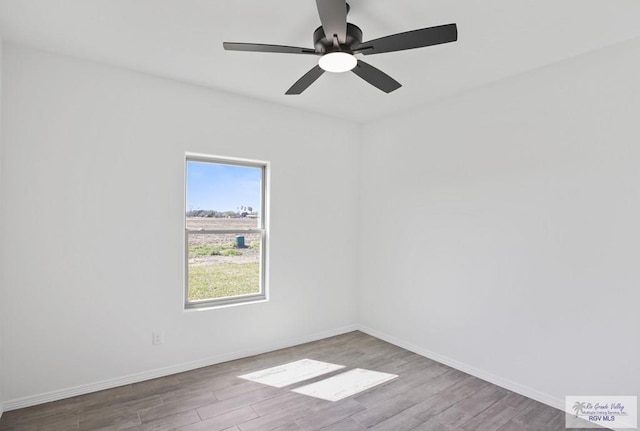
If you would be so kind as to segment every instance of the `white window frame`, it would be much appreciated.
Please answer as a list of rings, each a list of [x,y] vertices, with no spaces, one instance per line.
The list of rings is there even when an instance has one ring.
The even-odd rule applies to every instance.
[[[268,226],[269,209],[268,200],[270,163],[265,161],[215,156],[192,153],[186,153],[184,163],[184,203],[183,208],[184,250],[184,310],[211,308],[264,301],[268,300],[268,248],[269,239]],[[259,214],[256,228],[242,229],[216,229],[208,230],[186,229],[187,163],[190,161],[261,168],[261,182]],[[261,235],[259,293],[238,295],[229,297],[215,298],[190,301],[188,296],[189,290],[188,280],[189,276],[188,269],[188,258],[189,254],[188,243],[190,232],[201,234],[229,234],[256,233]]]

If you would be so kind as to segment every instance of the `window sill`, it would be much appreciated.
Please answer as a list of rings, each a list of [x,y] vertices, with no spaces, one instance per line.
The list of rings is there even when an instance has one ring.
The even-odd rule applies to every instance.
[[[184,312],[202,311],[248,305],[268,302],[269,300],[265,295],[261,295],[250,298],[234,298],[228,301],[204,301],[200,303],[188,303],[184,305]]]

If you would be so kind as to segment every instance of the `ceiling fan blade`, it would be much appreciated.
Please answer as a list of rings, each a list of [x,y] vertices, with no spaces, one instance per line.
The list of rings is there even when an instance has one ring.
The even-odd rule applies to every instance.
[[[446,25],[436,26],[392,35],[365,42],[359,45],[354,51],[354,53],[361,53],[365,55],[384,53],[412,49],[452,42],[456,41],[458,36],[456,24],[448,24]]]
[[[311,54],[318,55],[313,49],[297,47],[276,45],[264,44],[245,43],[223,42],[223,46],[225,50],[239,51],[262,52],[280,53],[297,54]]]
[[[401,87],[401,84],[380,70],[360,60],[359,59],[356,67],[352,71],[361,78],[386,93],[389,93]]]
[[[318,79],[325,71],[317,65],[300,78],[285,94],[290,95],[299,95]]]
[[[347,6],[345,0],[316,0],[319,15],[325,35],[328,40],[333,40],[333,36],[337,35],[339,43],[346,44],[347,20]]]

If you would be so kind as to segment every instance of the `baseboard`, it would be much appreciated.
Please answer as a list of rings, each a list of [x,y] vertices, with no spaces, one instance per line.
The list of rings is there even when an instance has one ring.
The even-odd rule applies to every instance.
[[[32,406],[94,392],[162,377],[212,365],[294,346],[358,330],[358,325],[355,324],[331,330],[268,344],[259,347],[216,356],[135,374],[128,375],[117,378],[87,384],[74,387],[6,401],[0,407],[0,415],[3,410],[8,411]]]
[[[469,365],[428,350],[374,329],[361,325],[357,328],[365,333],[415,353],[456,369],[514,392],[553,407],[564,411],[565,407],[564,399],[559,399],[531,388],[489,373]]]
[[[352,324],[344,327],[269,344],[255,348],[217,356],[121,377],[41,394],[7,401],[0,403],[0,418],[4,411],[8,411],[23,408],[98,391],[149,380],[229,361],[269,352],[351,332],[357,330],[415,353],[466,373],[516,393],[535,400],[565,412],[565,404],[564,400],[487,372],[472,366],[415,345],[406,341],[366,326],[358,324]],[[624,431],[619,428],[610,428],[615,431]]]
[[[435,361],[496,385],[515,393],[519,394],[557,409],[566,412],[565,400],[550,395],[537,390],[503,378],[493,374],[437,353],[420,347],[398,338],[366,326],[362,325],[357,325],[357,329],[362,332]],[[615,431],[621,431],[628,430],[628,428],[608,428]]]

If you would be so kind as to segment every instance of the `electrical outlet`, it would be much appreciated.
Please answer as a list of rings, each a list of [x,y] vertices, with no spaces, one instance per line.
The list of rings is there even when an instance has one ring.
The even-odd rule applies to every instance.
[[[164,340],[163,332],[161,331],[154,331],[152,334],[152,344],[154,345],[158,345],[163,344]]]

